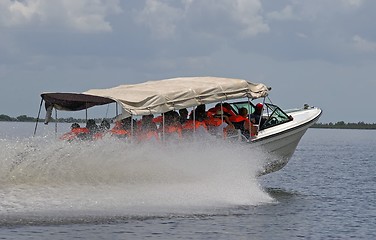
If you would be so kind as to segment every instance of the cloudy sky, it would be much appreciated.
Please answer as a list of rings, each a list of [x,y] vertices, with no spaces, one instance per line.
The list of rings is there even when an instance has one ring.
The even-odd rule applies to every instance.
[[[273,88],[270,95],[273,102],[284,108],[301,107],[305,102],[323,108],[324,112],[320,122],[350,121],[376,122],[375,102],[376,74],[376,1],[370,0],[176,0],[0,0],[0,113],[15,117],[23,114],[36,117],[39,105],[41,92],[54,91],[68,91],[79,92],[94,88],[105,88],[127,83],[133,83],[182,76],[215,76],[241,78],[256,82],[262,82]]]

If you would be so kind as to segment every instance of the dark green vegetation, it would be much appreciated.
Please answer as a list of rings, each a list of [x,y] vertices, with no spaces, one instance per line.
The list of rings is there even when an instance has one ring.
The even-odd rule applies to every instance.
[[[327,123],[318,123],[314,124],[311,128],[321,128],[342,129],[376,129],[376,123],[367,123],[363,122],[353,123],[346,123],[343,121],[338,121],[340,122],[332,123],[333,122]],[[37,119],[33,117],[25,116],[27,115],[21,115],[17,117],[11,117],[7,115],[1,114],[0,117],[0,121],[22,122],[36,122]],[[76,119],[71,117],[69,118],[58,118],[57,122],[61,122],[72,123],[76,122],[79,123],[84,123],[86,119]],[[99,122],[103,119],[93,119],[97,122]],[[39,119],[39,122],[43,122],[45,120],[43,119]],[[51,122],[55,122],[55,119],[52,119]]]
[[[329,122],[331,123],[317,123],[312,126],[312,128],[322,128],[341,129],[376,129],[376,123],[366,123],[362,122],[354,123],[345,123],[344,121],[340,121],[336,123]]]
[[[0,121],[20,122],[36,122],[37,120],[37,118],[31,117],[29,117],[25,115],[21,115],[17,117],[11,117],[7,115],[1,114],[0,117]],[[70,117],[71,118],[58,118],[57,121],[58,122],[74,123],[75,122],[79,123],[83,123],[87,121],[84,119],[78,119]],[[40,122],[44,122],[44,119],[40,118],[38,121]],[[94,119],[96,122],[100,122],[102,119]],[[55,119],[51,119],[50,123],[51,122],[55,122]]]

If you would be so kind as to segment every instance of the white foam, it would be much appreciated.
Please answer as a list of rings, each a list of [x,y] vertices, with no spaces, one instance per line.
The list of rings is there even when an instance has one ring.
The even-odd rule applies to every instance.
[[[20,140],[0,140],[0,148],[4,153],[0,163],[1,204],[0,213],[39,212],[49,213],[66,212],[77,215],[90,212],[98,214],[142,214],[196,211],[200,209],[211,209],[244,205],[258,205],[272,200],[261,188],[255,176],[260,167],[260,160],[263,155],[245,147],[211,139],[201,143],[170,144],[127,144],[119,140],[109,139],[93,142],[68,143],[47,138],[36,138]]]

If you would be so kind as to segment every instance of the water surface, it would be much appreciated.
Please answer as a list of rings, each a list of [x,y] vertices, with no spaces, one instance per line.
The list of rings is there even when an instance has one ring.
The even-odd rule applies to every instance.
[[[54,125],[38,127],[38,136],[30,139],[35,125],[28,123],[1,123],[0,146],[1,151],[0,190],[1,199],[0,210],[0,239],[122,239],[126,238],[137,239],[151,238],[168,239],[296,239],[300,238],[315,239],[375,239],[376,219],[375,159],[376,131],[364,130],[309,129],[299,145],[292,159],[283,170],[255,179],[262,153],[252,153],[236,146],[195,145],[182,149],[177,149],[170,146],[134,146],[130,149],[125,148],[124,143],[110,140],[76,145],[57,141],[53,135],[46,134],[54,131]],[[63,126],[58,129],[60,134],[70,127]]]

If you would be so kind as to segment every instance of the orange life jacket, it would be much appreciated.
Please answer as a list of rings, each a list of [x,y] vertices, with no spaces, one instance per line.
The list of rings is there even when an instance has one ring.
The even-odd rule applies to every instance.
[[[126,130],[122,128],[122,126],[121,122],[116,122],[114,127],[109,131],[113,137],[114,136],[121,138],[126,137],[129,135],[129,132]]]
[[[249,119],[240,115],[236,115],[234,116],[229,117],[229,120],[232,122],[238,123],[239,122],[247,121]]]
[[[200,127],[202,127],[207,130],[207,126],[204,121],[198,121],[188,120],[182,125],[182,129],[186,130],[190,130],[197,129]]]
[[[85,134],[85,135],[90,133],[89,129],[85,128],[73,128],[70,132],[66,133],[60,137],[61,140],[65,140],[70,141],[75,140],[73,139],[77,138],[77,136],[81,134]]]
[[[128,135],[128,131],[127,131],[124,129],[116,129],[114,128],[110,130],[111,134],[116,135]]]
[[[237,116],[232,116],[228,119],[232,122],[238,124],[233,124],[235,125],[243,123],[246,121],[250,122],[249,123],[249,125],[252,130],[249,134],[252,136],[252,137],[257,135],[257,131],[254,127],[253,123],[247,118],[240,115],[235,115]],[[238,129],[241,129],[243,131],[249,131],[249,130],[244,128],[244,126],[242,126]]]
[[[208,110],[207,112],[207,116],[210,117],[216,115],[218,111],[221,111],[221,107],[219,105],[218,107],[214,107]],[[236,114],[235,112],[230,109],[226,108],[227,107],[222,106],[222,109],[225,114],[229,116],[235,116]]]
[[[102,132],[98,132],[94,134],[93,139],[96,140],[101,139],[110,131],[100,131]]]
[[[180,125],[176,126],[171,125],[169,126],[165,126],[165,129],[164,130],[166,135],[172,135],[173,133],[177,133],[178,137],[181,138],[182,136],[182,127]]]
[[[153,117],[153,122],[156,123],[162,123],[163,121],[163,116],[159,116],[154,118]]]
[[[145,141],[152,140],[153,138],[158,141],[159,141],[159,137],[157,131],[150,130],[152,131],[140,132],[138,133],[137,138],[140,141]]]
[[[206,119],[205,120],[205,124],[208,126],[213,126],[217,127],[221,125],[223,123],[222,119],[217,117],[211,116]]]

